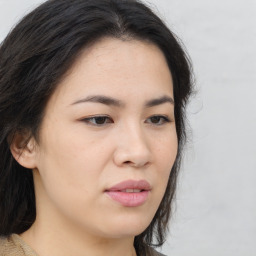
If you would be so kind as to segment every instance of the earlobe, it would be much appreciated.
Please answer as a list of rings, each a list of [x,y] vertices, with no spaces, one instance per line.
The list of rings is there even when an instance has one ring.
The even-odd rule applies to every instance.
[[[18,163],[22,166],[26,168],[32,169],[36,168],[36,143],[34,138],[32,137],[28,140],[26,135],[25,137],[24,134],[18,133],[14,135],[10,144],[10,149],[13,156]]]

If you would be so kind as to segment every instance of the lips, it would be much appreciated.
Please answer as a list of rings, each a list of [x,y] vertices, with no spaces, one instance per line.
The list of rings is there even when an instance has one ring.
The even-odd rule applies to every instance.
[[[106,194],[113,200],[117,202],[126,207],[136,207],[141,205],[145,203],[146,202],[150,191],[151,191],[151,187],[149,183],[145,180],[141,180],[137,181],[133,180],[129,180],[122,182],[115,185],[105,191]]]

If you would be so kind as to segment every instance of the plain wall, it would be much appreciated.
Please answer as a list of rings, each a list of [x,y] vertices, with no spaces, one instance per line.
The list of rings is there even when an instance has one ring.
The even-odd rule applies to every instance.
[[[198,93],[191,101],[188,111],[188,117],[191,128],[190,138],[180,176],[176,204],[176,211],[170,224],[170,235],[161,252],[171,256],[256,256],[256,135],[256,24],[256,0],[239,0],[150,0],[150,5],[157,11],[170,27],[183,41],[193,61]],[[28,11],[43,1],[35,0],[0,0],[0,42],[5,37],[11,27]]]
[[[241,1],[235,0],[192,0],[155,0],[154,2],[169,25],[183,40],[192,59],[194,66],[198,94],[191,102],[188,114],[192,130],[192,134],[180,178],[176,213],[170,227],[168,242],[162,251],[171,256],[252,256],[256,255],[256,124],[256,0],[250,0]]]

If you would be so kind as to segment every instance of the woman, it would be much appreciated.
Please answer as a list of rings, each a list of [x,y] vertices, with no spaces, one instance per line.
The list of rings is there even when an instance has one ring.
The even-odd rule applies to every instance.
[[[40,6],[25,17],[6,38],[0,48],[0,203],[0,255],[38,255],[42,256],[75,255],[125,255],[160,255],[152,247],[161,246],[164,242],[173,200],[183,145],[185,141],[185,107],[192,90],[190,66],[186,56],[177,39],[156,15],[146,5],[134,0],[50,0]]]

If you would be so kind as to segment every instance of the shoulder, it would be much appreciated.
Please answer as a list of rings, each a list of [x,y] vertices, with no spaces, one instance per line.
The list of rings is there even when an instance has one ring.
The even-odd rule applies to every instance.
[[[22,240],[18,235],[14,234],[7,237],[1,237],[0,235],[0,256],[36,256],[36,253],[27,245]]]
[[[23,254],[20,250],[13,242],[11,238],[12,237],[0,237],[0,256],[18,256],[23,256]]]

